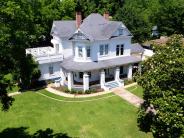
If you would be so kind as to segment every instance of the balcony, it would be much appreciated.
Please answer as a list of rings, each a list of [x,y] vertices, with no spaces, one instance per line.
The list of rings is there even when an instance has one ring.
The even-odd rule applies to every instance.
[[[36,61],[40,64],[49,63],[62,61],[63,59],[63,55],[61,53],[57,53],[53,47],[47,46],[49,47],[42,47],[34,48],[30,48],[26,49],[26,54],[31,54]]]

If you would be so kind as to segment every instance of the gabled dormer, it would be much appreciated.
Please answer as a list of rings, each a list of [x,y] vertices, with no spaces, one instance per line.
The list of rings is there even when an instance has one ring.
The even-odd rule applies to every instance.
[[[112,35],[112,37],[125,36],[132,36],[132,35],[128,29],[123,25],[121,25],[121,27],[120,25]]]
[[[73,41],[77,40],[75,41],[80,40],[89,40],[89,39],[84,33],[79,30],[78,30],[68,39],[71,40],[75,40]]]

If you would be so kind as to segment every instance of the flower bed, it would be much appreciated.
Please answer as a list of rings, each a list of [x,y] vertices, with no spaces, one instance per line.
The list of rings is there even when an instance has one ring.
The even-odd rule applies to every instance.
[[[71,94],[88,94],[100,92],[101,92],[105,91],[99,87],[97,87],[93,89],[86,90],[85,93],[83,90],[79,90],[73,89],[69,90],[66,86],[62,86],[58,87],[52,87],[52,88],[57,90],[63,92]]]

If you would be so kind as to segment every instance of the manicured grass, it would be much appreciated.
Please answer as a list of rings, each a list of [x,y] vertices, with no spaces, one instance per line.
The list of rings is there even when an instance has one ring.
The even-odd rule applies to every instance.
[[[143,98],[143,88],[141,86],[137,85],[127,88],[127,90],[140,97]]]
[[[74,99],[74,101],[79,100],[93,100],[95,101],[72,102],[68,103],[54,100],[34,92],[26,92],[22,94],[15,96],[15,101],[12,106],[8,112],[4,112],[0,111],[0,131],[0,135],[8,138],[12,136],[12,137],[17,138],[23,137],[23,134],[16,134],[26,130],[27,133],[32,134],[39,130],[46,130],[46,128],[51,128],[54,132],[52,133],[67,133],[68,136],[73,137],[80,137],[89,138],[93,137],[98,138],[98,137],[113,138],[148,138],[152,137],[151,134],[147,134],[139,131],[136,123],[137,112],[137,108],[128,103],[117,96],[113,96],[112,94],[108,94],[103,96],[90,98],[86,98]],[[44,90],[40,90],[39,92],[50,97],[55,98],[61,100],[71,100],[71,98],[65,98],[57,96],[47,92]],[[103,99],[95,100],[93,99],[106,97],[111,95],[112,97],[107,98]],[[13,129],[9,129],[8,133],[4,133],[6,128],[15,128]],[[20,127],[25,127],[25,130],[22,128]]]

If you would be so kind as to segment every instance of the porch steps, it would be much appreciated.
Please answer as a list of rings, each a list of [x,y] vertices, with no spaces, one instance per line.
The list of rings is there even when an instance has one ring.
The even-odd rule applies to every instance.
[[[109,82],[105,83],[105,87],[109,87],[107,88],[111,89],[119,87],[119,86],[118,82],[114,81]]]

